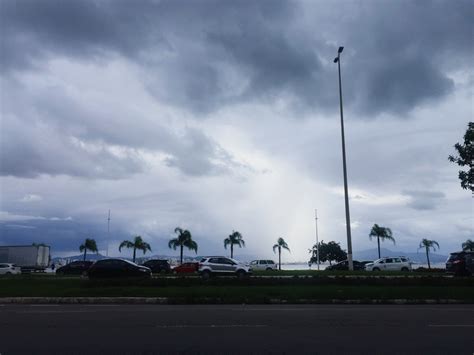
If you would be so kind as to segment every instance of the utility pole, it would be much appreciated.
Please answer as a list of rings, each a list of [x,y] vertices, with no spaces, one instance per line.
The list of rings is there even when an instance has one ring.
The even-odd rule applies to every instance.
[[[315,221],[316,233],[316,237],[317,255],[317,269],[319,272],[320,268],[320,261],[319,246],[318,229],[318,222],[317,209],[315,209]]]
[[[110,226],[110,209],[108,210],[107,227],[108,227],[107,232],[107,245],[106,256],[108,257],[109,246],[109,242]]]
[[[342,93],[340,55],[345,47],[340,46],[338,50],[338,56],[334,59],[334,63],[338,63],[339,85],[340,111],[341,127],[342,148],[343,164],[344,185],[345,199],[346,226],[347,238],[348,262],[349,270],[354,270],[353,266],[352,251],[351,229],[350,222],[349,199],[348,192],[347,171],[346,162],[345,139],[344,131],[343,108],[343,104]]]

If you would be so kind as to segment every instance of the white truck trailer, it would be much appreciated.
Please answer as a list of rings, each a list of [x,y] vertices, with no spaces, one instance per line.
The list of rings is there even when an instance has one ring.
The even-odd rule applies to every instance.
[[[11,263],[21,267],[22,271],[44,271],[48,267],[50,260],[50,247],[42,245],[27,245],[25,246],[0,246],[0,263]]]

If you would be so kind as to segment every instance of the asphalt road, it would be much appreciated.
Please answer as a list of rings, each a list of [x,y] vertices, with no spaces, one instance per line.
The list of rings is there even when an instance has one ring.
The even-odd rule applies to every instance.
[[[303,354],[307,353],[338,354],[474,354],[474,305],[372,306],[308,305],[293,306],[289,305],[256,306],[238,305],[220,306],[102,305],[0,305],[0,355],[27,354],[245,354]]]

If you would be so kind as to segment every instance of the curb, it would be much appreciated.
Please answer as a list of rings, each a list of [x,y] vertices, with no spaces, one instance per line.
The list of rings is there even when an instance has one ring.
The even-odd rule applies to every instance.
[[[189,302],[189,300],[177,298],[157,297],[6,297],[0,299],[0,305],[13,304],[115,304],[119,305],[123,304],[132,305],[148,305],[152,304],[157,305],[190,304],[271,304],[332,304],[365,305],[376,304],[385,305],[407,305],[411,304],[416,305],[425,304],[429,305],[440,304],[474,304],[474,300],[442,299],[301,299],[297,300],[275,299],[271,299],[260,302],[239,302],[235,301],[227,302],[225,300],[217,298],[197,298]]]

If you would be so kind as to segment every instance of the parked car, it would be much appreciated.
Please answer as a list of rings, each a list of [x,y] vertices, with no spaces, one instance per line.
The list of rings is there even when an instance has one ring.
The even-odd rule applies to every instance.
[[[104,278],[127,277],[140,277],[147,278],[151,277],[151,272],[150,268],[144,266],[140,266],[130,261],[121,259],[104,259],[96,262],[91,266],[87,272],[89,278]]]
[[[412,271],[412,262],[406,257],[383,257],[371,263],[365,264],[365,270],[370,271]]]
[[[348,261],[349,260],[343,260],[345,261],[341,261],[333,265],[328,266],[325,270],[349,270]],[[353,259],[353,264],[354,270],[365,270],[365,268],[366,262],[361,262],[354,260]]]
[[[172,271],[174,274],[178,274],[195,273],[198,271],[199,267],[199,263],[195,262],[187,262],[173,268]]]
[[[142,265],[146,267],[150,268],[153,273],[167,273],[171,272],[171,267],[168,261],[167,260],[153,259],[154,260],[149,260],[143,263]]]
[[[273,260],[255,260],[251,262],[250,261],[250,265],[253,270],[265,270],[269,271],[273,270],[277,270],[278,266]]]
[[[446,272],[454,274],[458,276],[464,276],[474,275],[474,251],[462,251],[458,252],[451,253],[446,263]]]
[[[16,266],[15,264],[7,263],[0,263],[0,275],[6,275],[21,274],[21,267]]]
[[[56,269],[56,275],[81,275],[85,274],[88,269],[92,266],[94,262],[92,261],[74,261],[72,262]]]
[[[249,266],[238,261],[234,259],[229,258],[220,256],[204,257],[200,262],[198,271],[201,276],[206,279],[214,275],[235,275],[240,278],[242,278],[252,273],[252,268]]]

